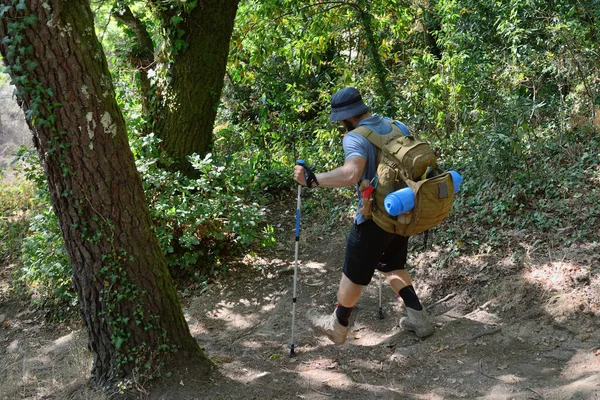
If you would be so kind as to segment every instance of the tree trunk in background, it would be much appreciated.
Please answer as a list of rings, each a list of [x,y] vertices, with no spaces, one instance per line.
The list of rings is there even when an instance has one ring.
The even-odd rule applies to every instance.
[[[160,362],[172,359],[173,354],[179,359],[194,358],[208,367],[212,364],[204,355],[189,331],[162,253],[152,227],[141,183],[127,139],[125,122],[115,100],[114,90],[104,54],[95,34],[89,2],[84,0],[24,1],[0,0],[0,50],[13,81],[17,87],[20,104],[26,114],[47,178],[55,211],[58,216],[73,270],[73,282],[79,296],[83,318],[89,334],[89,346],[94,355],[92,382],[99,388],[133,374],[147,375]]]
[[[156,128],[156,134],[163,140],[162,144],[164,148],[178,163],[177,168],[187,174],[192,173],[191,165],[186,160],[186,156],[196,153],[204,155],[211,150],[213,128],[224,83],[229,47],[239,0],[205,0],[198,2],[197,6],[190,11],[173,12],[176,6],[167,7],[170,2],[149,0],[157,11],[164,27],[171,27],[173,18],[178,17],[183,18],[173,31],[184,32],[180,38],[171,36],[170,40],[173,44],[178,40],[183,41],[186,47],[175,54],[170,67],[171,84],[169,88],[167,106],[162,110],[155,110],[160,118]]]

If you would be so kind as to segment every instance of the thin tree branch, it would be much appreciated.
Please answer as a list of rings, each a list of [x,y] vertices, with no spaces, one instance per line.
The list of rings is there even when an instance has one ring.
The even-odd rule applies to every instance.
[[[152,39],[145,26],[139,18],[134,15],[129,6],[125,5],[113,9],[111,15],[118,21],[124,24],[135,33],[139,43],[139,52],[134,56],[137,62],[138,66],[145,66],[152,63],[154,60],[154,47]]]

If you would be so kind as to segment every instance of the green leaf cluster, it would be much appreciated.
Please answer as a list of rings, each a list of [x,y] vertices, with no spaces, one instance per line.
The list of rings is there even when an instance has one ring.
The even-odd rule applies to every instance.
[[[141,174],[156,232],[171,272],[176,277],[192,277],[204,281],[212,278],[216,275],[226,272],[227,268],[222,262],[224,258],[240,252],[245,248],[258,243],[264,224],[264,211],[258,202],[252,200],[251,188],[256,177],[247,162],[232,157],[218,158],[210,154],[202,158],[196,155],[190,158],[191,163],[198,172],[198,178],[187,177],[179,172],[164,167],[171,164],[166,155],[158,150],[158,141],[152,134],[132,141],[138,167]]]
[[[2,262],[8,265],[13,265],[13,286],[14,294],[29,298],[33,303],[44,307],[52,318],[61,319],[78,315],[77,296],[71,284],[71,266],[57,218],[51,206],[50,196],[37,155],[23,148],[18,153],[12,165],[13,177],[1,184],[2,201],[3,209],[1,214],[5,217],[0,220],[1,254],[5,255]]]

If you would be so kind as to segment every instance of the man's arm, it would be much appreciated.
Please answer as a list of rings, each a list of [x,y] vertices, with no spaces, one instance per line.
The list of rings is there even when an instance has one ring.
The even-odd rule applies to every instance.
[[[359,156],[353,156],[346,160],[343,166],[337,168],[331,171],[315,174],[320,186],[328,187],[332,188],[349,186],[358,183],[361,177],[366,164],[366,159]],[[306,181],[304,177],[304,168],[298,164],[294,169],[294,177],[295,181],[302,185],[306,185]],[[313,184],[314,187],[317,184]]]

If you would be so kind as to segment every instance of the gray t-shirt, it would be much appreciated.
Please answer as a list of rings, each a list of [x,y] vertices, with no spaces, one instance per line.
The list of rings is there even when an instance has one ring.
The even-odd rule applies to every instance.
[[[370,181],[376,174],[377,165],[376,164],[376,158],[377,148],[361,135],[353,131],[346,133],[343,139],[343,146],[346,161],[351,157],[358,156],[366,159],[366,166],[360,181],[366,179]],[[389,123],[390,119],[375,114],[358,122],[357,126],[366,126],[374,132],[381,135],[387,135],[393,130]],[[360,224],[366,221],[366,217],[358,212],[362,206],[361,201],[361,194],[359,190],[359,183],[356,188],[358,199],[357,211],[354,220],[355,224]],[[405,135],[409,135],[409,128],[403,123],[396,121],[395,123]]]

